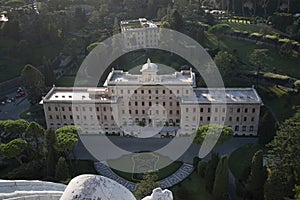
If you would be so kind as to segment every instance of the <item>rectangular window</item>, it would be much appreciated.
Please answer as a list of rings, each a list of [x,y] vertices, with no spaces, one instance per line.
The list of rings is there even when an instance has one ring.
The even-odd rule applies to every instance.
[[[238,108],[237,110],[238,114],[240,112],[240,108]]]
[[[148,93],[151,94],[151,90],[148,90]]]
[[[77,117],[78,121],[80,118],[80,116],[78,114]]]
[[[210,117],[207,117],[207,121],[210,121]]]
[[[232,117],[229,117],[229,121],[232,121]]]
[[[224,112],[226,111],[224,107],[222,110],[223,113],[226,113]]]
[[[73,118],[73,116],[71,114],[70,117],[71,121]]]
[[[149,106],[152,106],[152,102],[149,102]]]
[[[141,94],[144,94],[144,90],[141,90]]]
[[[208,113],[212,112],[211,111],[211,108],[208,108]]]
[[[73,110],[72,109],[72,107],[69,107],[69,111]]]
[[[203,121],[203,117],[201,115],[200,120],[201,121]]]
[[[251,119],[252,123],[254,121],[254,117],[252,117]]]
[[[180,111],[178,110],[176,112],[178,116],[180,113]]]
[[[252,111],[252,113],[255,113],[255,108],[253,108]]]
[[[169,102],[169,105],[172,106],[172,102]]]
[[[181,91],[177,90],[177,94],[181,93],[179,92]]]
[[[49,111],[51,111],[51,107],[49,105],[48,110]]]
[[[239,121],[239,117],[236,117],[236,121],[238,122]]]
[[[52,115],[49,115],[49,119],[52,119]]]
[[[158,94],[158,90],[156,90],[156,94]]]
[[[106,107],[103,107],[103,111],[106,112]],[[129,101],[129,103],[130,103],[130,102]]]
[[[76,111],[80,110],[77,108],[79,107],[74,108],[76,109]]]
[[[55,107],[55,111],[58,111],[58,107]]]
[[[246,126],[242,126],[242,131],[246,131]]]
[[[239,131],[239,126],[235,126],[235,131]]]
[[[63,115],[63,119],[66,119],[66,115]]]
[[[135,110],[135,114],[138,114],[138,110]]]
[[[165,90],[163,90],[162,93],[165,94]]]
[[[215,112],[218,112],[218,108],[215,108]]]
[[[138,106],[138,102],[135,102],[135,106]]]
[[[59,119],[59,115],[56,115],[56,119]]]
[[[189,110],[190,109],[186,108],[186,112],[189,112]]]
[[[66,108],[62,107],[62,111],[65,111],[65,109]]]
[[[229,108],[229,112],[232,113],[233,112],[233,108]]]
[[[107,120],[107,116],[105,114],[104,116],[104,120]]]
[[[174,114],[173,113],[172,110],[169,111],[170,115]]]
[[[247,120],[247,117],[244,117],[244,122],[248,121]]]
[[[248,108],[245,108],[245,113],[249,112],[248,111]]]
[[[203,112],[205,110],[202,108],[200,108],[200,112]]]
[[[99,111],[99,107],[96,107],[96,110]]]

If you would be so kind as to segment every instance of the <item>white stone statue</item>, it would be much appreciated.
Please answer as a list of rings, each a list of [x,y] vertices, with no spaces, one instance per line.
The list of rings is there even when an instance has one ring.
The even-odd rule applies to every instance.
[[[173,200],[173,196],[171,191],[167,190],[168,189],[162,190],[161,188],[158,188],[154,189],[151,195],[152,196],[148,196],[142,199],[143,200]]]

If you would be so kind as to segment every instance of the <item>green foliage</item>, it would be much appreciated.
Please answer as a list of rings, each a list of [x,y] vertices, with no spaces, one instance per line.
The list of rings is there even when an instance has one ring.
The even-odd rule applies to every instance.
[[[216,145],[220,145],[228,141],[232,138],[233,134],[233,130],[230,127],[218,125],[216,124],[212,124],[208,125],[200,126],[192,136],[193,138],[193,143],[199,146],[202,145],[213,145],[215,141],[217,141]],[[203,144],[205,137],[207,137],[206,144]]]
[[[60,152],[63,152],[67,154],[68,152],[72,150],[77,143],[78,141],[78,135],[81,131],[82,130],[78,127],[74,126],[65,126],[60,128],[55,131],[56,137],[55,149]]]
[[[220,48],[220,40],[223,34],[227,33],[232,31],[232,28],[227,24],[217,24],[209,28],[209,32],[215,35],[218,41],[218,48]]]
[[[183,24],[183,20],[182,17],[179,12],[175,9],[171,14],[169,24],[170,22],[170,28],[176,30],[176,31],[180,31],[183,27],[182,28]]]
[[[205,184],[206,190],[210,193],[212,193],[215,179],[215,174],[217,166],[218,166],[219,160],[220,159],[218,154],[216,153],[212,153],[211,156],[211,160],[207,163],[205,171],[204,180],[205,178]]]
[[[23,151],[27,148],[27,143],[26,141],[19,138],[18,138],[16,139],[15,139],[6,144],[1,144],[0,147],[0,154],[5,157],[9,159],[12,158],[16,158],[20,164],[21,165],[23,164],[20,156]]]
[[[66,158],[60,157],[57,163],[55,171],[55,179],[59,181],[63,181],[67,180],[68,177],[69,179],[69,169],[65,159]]]
[[[299,92],[300,90],[300,80],[298,80],[294,82],[294,86],[296,87]]]
[[[207,162],[200,161],[198,164],[197,168],[197,172],[200,176],[200,177],[204,178],[205,174],[205,171],[207,166]]]
[[[1,139],[2,142],[8,142],[14,139],[21,137],[21,136],[25,131],[27,127],[29,124],[28,122],[22,119],[18,120],[10,120],[0,121],[0,125]]]
[[[29,100],[31,104],[36,104],[41,98],[45,90],[45,79],[41,72],[30,64],[26,64],[28,65],[25,65],[21,73],[21,77],[22,83],[25,87],[28,93],[28,100]]]
[[[268,53],[269,55],[269,50],[267,49],[254,49],[251,53],[249,57],[249,62],[253,65],[257,67],[261,67],[260,68],[265,66],[267,59],[268,61],[269,56]]]
[[[56,159],[56,151],[54,147],[56,143],[56,136],[54,131],[50,129],[46,131],[46,137],[47,155],[47,161],[46,159],[47,167],[46,172],[47,176],[54,177],[55,173]]]
[[[65,55],[69,55],[70,56],[75,57],[81,53],[85,48],[85,44],[83,39],[72,37],[73,38],[69,38],[65,41],[64,42],[63,50],[62,50]]]
[[[277,131],[276,135],[272,141],[268,145],[269,149],[269,155],[268,164],[270,168],[269,176],[267,180],[266,185],[265,196],[267,200],[274,199],[274,195],[271,191],[270,187],[274,185],[273,189],[277,192],[281,191],[282,194],[278,194],[277,198],[283,196],[292,198],[294,195],[294,191],[293,191],[295,183],[299,182],[300,178],[300,154],[294,152],[299,152],[300,140],[300,112],[298,111],[294,116],[284,122],[281,126],[280,130]]]
[[[295,185],[295,189],[294,190],[295,194],[294,198],[297,200],[299,200],[300,198],[300,186]]]
[[[213,195],[215,200],[225,200],[229,199],[228,191],[229,187],[229,178],[228,161],[227,156],[222,156],[219,162],[215,173],[215,177],[213,189]]]
[[[87,46],[87,51],[90,52],[97,46],[101,43],[99,42],[94,42],[90,44]]]
[[[254,154],[252,161],[250,176],[249,177],[246,184],[246,191],[247,199],[259,200],[263,200],[264,198],[264,186],[267,176],[266,168],[263,165],[263,152],[261,149]]]
[[[152,190],[160,186],[159,185],[155,180],[157,180],[157,174],[156,176],[155,172],[151,172],[153,173],[145,173],[143,179],[138,183],[137,184],[137,190],[134,191],[134,193],[135,197],[139,200],[150,194],[151,194]]]
[[[238,66],[237,58],[233,55],[226,51],[219,51],[217,55],[215,56],[214,61],[220,72],[223,78],[234,76],[239,71]]]
[[[26,131],[25,138],[29,145],[31,151],[32,157],[34,154],[34,157],[44,156],[46,150],[45,147],[45,130],[42,126],[35,122],[31,122],[26,129]]]
[[[276,122],[272,114],[268,109],[264,108],[261,111],[261,125],[258,131],[259,137],[259,143],[262,144],[266,144],[270,142],[274,137],[277,127]]]

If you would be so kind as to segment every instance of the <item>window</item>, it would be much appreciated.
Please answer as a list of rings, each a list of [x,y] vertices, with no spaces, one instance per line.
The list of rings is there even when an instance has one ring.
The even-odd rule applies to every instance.
[[[239,121],[239,117],[236,117],[236,121],[238,122]]]
[[[78,115],[76,116],[79,121],[80,117],[80,116]]]
[[[225,117],[222,117],[222,121],[225,121]]]
[[[131,114],[131,110],[129,110],[129,114]]]
[[[129,102],[128,105],[131,106],[131,102]]]
[[[252,123],[254,121],[254,117],[252,117],[251,119]]]
[[[138,110],[135,110],[135,114],[138,114]]]
[[[158,90],[156,90],[156,94],[158,94]]]
[[[242,131],[246,131],[246,126],[242,126]]]
[[[99,111],[99,107],[96,107],[96,110]]]
[[[169,90],[169,93],[172,94],[172,90]]]
[[[248,111],[248,108],[245,108],[245,113],[249,112]]]
[[[51,111],[51,107],[49,105],[48,110],[49,111]]]
[[[74,108],[76,109],[76,111],[80,110],[77,108],[79,107]]]
[[[169,111],[170,115],[174,114],[173,113],[172,110]]]
[[[218,112],[218,108],[215,108],[215,112]]]
[[[172,106],[172,102],[169,102],[169,105]]]
[[[163,90],[162,93],[165,94],[165,90]]]
[[[113,114],[111,117],[111,120],[114,120]]]
[[[66,119],[66,115],[63,115],[63,119]]]
[[[106,112],[106,107],[103,107],[103,111]]]
[[[49,115],[49,119],[52,119],[52,115]]]
[[[233,112],[233,108],[229,108],[229,112],[232,113]]]
[[[201,121],[203,121],[203,117],[201,115],[200,120]]]
[[[196,121],[196,117],[194,115],[193,120],[194,121]]]
[[[249,129],[249,131],[254,131],[254,127],[252,126],[250,126]]]
[[[177,102],[177,106],[180,106],[180,104],[181,103]]]
[[[208,113],[212,112],[211,111],[211,108],[208,108]]]
[[[127,90],[127,93],[130,94],[130,90]]]
[[[97,114],[97,119],[100,120],[100,116],[98,115]]]
[[[141,90],[141,94],[144,94],[144,90]]]
[[[134,90],[134,93],[137,94],[137,90]]]
[[[69,107],[69,111],[73,110],[71,109],[73,108]]]
[[[239,126],[235,126],[235,131],[239,131]]]
[[[58,107],[55,107],[55,111],[58,111]]]
[[[167,105],[165,104],[167,103],[163,102],[163,106]]]
[[[223,113],[226,113],[224,112],[226,111],[224,107],[222,110]]]
[[[252,113],[255,113],[255,108],[253,108],[252,111]]]
[[[56,115],[56,119],[59,119],[59,117],[60,116]]]
[[[138,106],[138,102],[135,101],[135,106]]]
[[[247,120],[247,117],[244,117],[244,122],[248,121]]]
[[[200,112],[203,112],[203,108],[200,108]]]
[[[93,115],[90,115],[90,119],[93,119]]]
[[[189,110],[190,109],[186,108],[186,112],[189,112]]]
[[[69,116],[72,121],[73,117],[73,116],[71,115]]]
[[[229,121],[232,121],[232,117],[229,117]]]
[[[104,116],[104,120],[107,120],[107,116],[105,114]]]
[[[151,90],[148,90],[148,93],[151,94]]]
[[[149,102],[149,106],[152,106],[152,102]]]
[[[177,94],[181,93],[179,92],[181,91],[177,90]]]
[[[207,117],[207,121],[210,121],[210,117]]]
[[[121,94],[123,94],[123,90],[120,90]]]
[[[176,112],[178,116],[180,113],[180,111],[178,110]]]
[[[240,112],[240,108],[238,108],[237,110],[238,114]]]
[[[86,120],[86,116],[83,116],[84,120]]]
[[[189,92],[190,91],[186,90],[186,94],[189,94]]]

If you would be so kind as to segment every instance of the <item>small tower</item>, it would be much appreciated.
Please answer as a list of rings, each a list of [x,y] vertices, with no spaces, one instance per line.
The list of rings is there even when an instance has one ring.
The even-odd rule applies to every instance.
[[[150,58],[148,58],[146,63],[143,65],[141,70],[139,71],[142,72],[142,78],[143,76],[142,80],[145,82],[154,82],[156,79],[157,72],[158,70],[158,66],[156,64],[152,63],[151,62]]]

